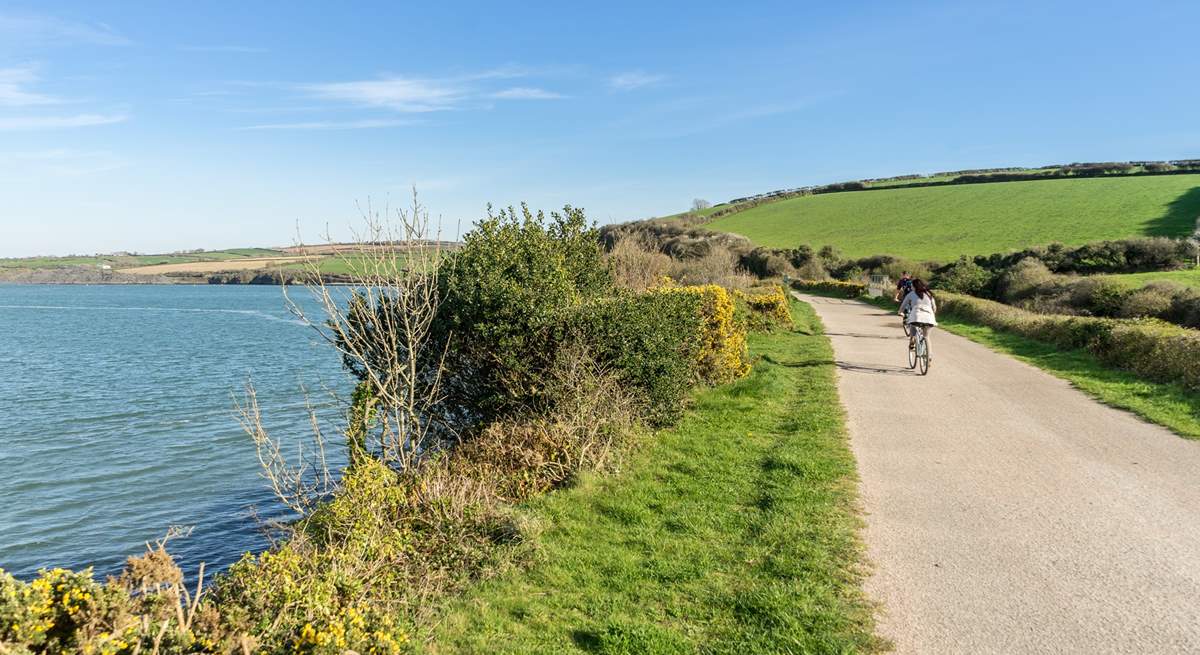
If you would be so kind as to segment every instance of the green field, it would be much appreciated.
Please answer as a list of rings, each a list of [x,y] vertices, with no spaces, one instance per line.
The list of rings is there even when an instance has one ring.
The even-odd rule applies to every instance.
[[[116,269],[163,264],[175,264],[208,261],[222,261],[256,257],[271,257],[284,255],[280,251],[263,248],[234,248],[221,250],[182,254],[118,255],[51,257],[6,258],[0,260],[0,268],[26,268],[33,269],[62,268],[76,266],[92,266],[107,264]]]
[[[1195,288],[1200,290],[1200,268],[1171,271],[1160,271],[1104,276],[1130,288],[1138,288],[1155,281],[1169,281]]]
[[[781,247],[836,245],[846,256],[857,257],[879,254],[893,254],[921,260],[950,260],[962,255],[988,254],[1055,242],[1076,245],[1091,241],[1139,236],[1184,236],[1193,230],[1200,211],[1200,175],[1157,176],[1063,179],[835,193],[777,201],[715,220],[707,227],[743,235],[762,246]]]
[[[449,605],[425,651],[433,653],[860,653],[878,650],[869,606],[859,586],[864,573],[855,507],[856,476],[836,389],[832,349],[809,305],[795,304],[796,331],[751,337],[751,352],[759,358],[749,378],[701,393],[694,408],[677,428],[658,434],[614,476],[588,477],[572,488],[552,493],[524,508],[529,520],[546,528],[536,540],[536,554],[531,565],[480,585]]]

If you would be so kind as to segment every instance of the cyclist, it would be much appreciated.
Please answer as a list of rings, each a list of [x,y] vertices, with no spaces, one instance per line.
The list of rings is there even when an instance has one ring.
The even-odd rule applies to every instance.
[[[908,271],[904,271],[897,283],[893,300],[898,303],[902,301],[912,289],[912,277]],[[907,316],[902,309],[899,313],[902,317],[903,322],[907,325]]]
[[[912,289],[904,298],[901,304],[900,312],[905,315],[905,321],[906,325],[920,328],[927,342],[931,328],[937,325],[936,318],[937,305],[933,293],[922,279],[914,279],[912,283]],[[910,349],[915,347],[915,331],[910,329]]]
[[[912,277],[908,271],[904,271],[896,286],[896,290],[894,296],[894,301],[899,302],[903,300],[912,289],[913,280]]]

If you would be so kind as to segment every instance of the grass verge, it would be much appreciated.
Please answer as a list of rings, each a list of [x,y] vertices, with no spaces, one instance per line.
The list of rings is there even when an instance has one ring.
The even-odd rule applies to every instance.
[[[830,346],[810,306],[793,304],[794,331],[752,335],[749,343],[757,359],[753,372],[742,381],[700,393],[695,407],[676,428],[661,433],[634,456],[617,476],[584,478],[577,486],[533,501],[523,511],[545,527],[531,565],[479,585],[449,607],[427,647],[429,652],[580,653],[839,653],[877,650],[870,608],[860,589],[863,569],[855,504],[856,475],[836,391]]]

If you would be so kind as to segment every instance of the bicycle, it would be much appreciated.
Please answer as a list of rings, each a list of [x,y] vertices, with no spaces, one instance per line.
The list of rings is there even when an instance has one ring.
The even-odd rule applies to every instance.
[[[913,325],[910,329],[906,323],[906,332],[911,331],[911,339],[908,350],[908,361],[910,369],[919,368],[919,374],[923,376],[927,375],[930,364],[930,346],[928,341],[925,336],[924,331],[919,326]]]

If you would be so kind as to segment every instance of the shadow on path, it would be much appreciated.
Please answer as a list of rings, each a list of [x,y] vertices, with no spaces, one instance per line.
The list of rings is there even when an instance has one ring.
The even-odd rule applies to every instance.
[[[917,372],[906,367],[877,364],[859,363],[836,360],[835,365],[841,370],[862,373],[867,373],[883,375],[913,376],[917,376]]]

